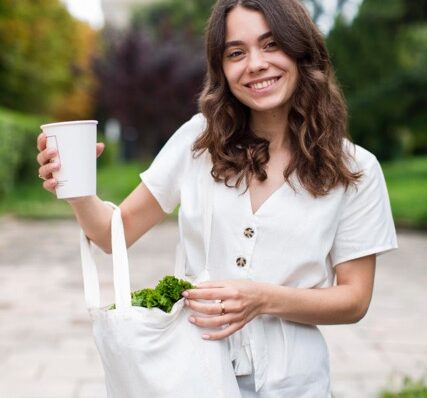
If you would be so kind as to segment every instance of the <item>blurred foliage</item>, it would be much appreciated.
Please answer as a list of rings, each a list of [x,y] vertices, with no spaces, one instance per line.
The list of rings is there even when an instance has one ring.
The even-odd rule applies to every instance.
[[[311,14],[312,18],[315,23],[318,23],[322,17],[324,17],[326,13],[328,17],[332,17],[330,8],[330,3],[323,0],[303,0],[303,1],[307,7]],[[342,15],[345,8],[348,4],[353,3],[354,6],[355,0],[336,0],[335,11],[334,9],[333,15],[337,16],[338,15]]]
[[[35,159],[37,151],[36,144],[36,137],[40,131],[39,127],[43,120],[41,117],[22,114],[10,111],[0,108],[0,201],[17,186],[17,181],[23,182],[30,176],[34,179],[37,174],[37,168]]]
[[[190,36],[202,36],[207,21],[210,15],[215,0],[164,0],[142,7],[136,9],[133,15],[131,23],[133,26],[146,28],[148,32],[159,38],[169,37],[179,31]]]
[[[203,30],[215,0],[165,0],[138,7],[134,11],[130,26],[125,32],[117,32],[107,28],[104,33],[104,52],[96,64],[96,73],[100,83],[97,97],[99,106],[97,118],[103,121],[112,117],[120,121],[122,128],[123,153],[125,158],[139,158],[148,159],[157,153],[177,127],[198,111],[197,98],[202,88],[205,71],[203,40]]]
[[[141,27],[133,26],[121,36],[112,30],[105,30],[103,56],[97,60],[95,69],[99,83],[97,98],[98,102],[98,118],[105,121],[106,117],[114,117],[120,121],[122,128],[122,139],[131,143],[135,157],[150,158],[159,150],[177,127],[197,112],[197,95],[201,89],[205,70],[203,58],[203,46],[200,37],[184,36],[178,32],[172,36],[162,38],[161,42],[149,34]]]
[[[401,391],[397,392],[385,391],[381,393],[380,398],[427,398],[427,386],[421,381],[415,381],[409,378],[405,378],[403,388]]]
[[[96,42],[96,35],[88,25],[74,20],[59,0],[1,0],[0,8],[0,106],[26,112],[48,114],[60,119],[84,118],[91,113],[92,103],[89,93],[94,82],[90,72],[90,58]]]
[[[95,55],[98,50],[98,32],[94,31],[88,24],[76,20],[75,23],[74,49],[72,51],[74,57],[72,62],[69,67],[71,70],[71,79],[68,87],[52,106],[52,114],[55,120],[76,120],[89,119],[93,117],[93,113],[96,105],[94,93],[96,89],[97,81],[93,69],[93,63]]]
[[[362,4],[358,15],[350,25],[339,17],[327,40],[337,75],[348,101],[350,117],[350,132],[356,142],[372,151],[381,159],[391,159],[411,153],[427,153],[427,0],[388,0],[386,7],[382,0],[365,0]]]

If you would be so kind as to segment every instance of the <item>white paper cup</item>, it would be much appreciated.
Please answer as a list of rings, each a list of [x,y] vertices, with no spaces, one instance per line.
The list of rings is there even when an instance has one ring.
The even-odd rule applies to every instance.
[[[87,196],[96,195],[96,139],[97,121],[91,120],[86,121],[74,121],[42,125],[41,128],[47,137],[47,149],[54,148],[58,151],[58,155],[52,160],[61,164],[60,170],[52,174],[58,183],[56,190],[57,198],[62,199]]]

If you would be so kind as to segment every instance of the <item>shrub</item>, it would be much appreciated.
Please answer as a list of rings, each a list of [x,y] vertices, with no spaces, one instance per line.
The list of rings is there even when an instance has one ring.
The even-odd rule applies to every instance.
[[[27,115],[0,108],[0,200],[4,198],[20,180],[28,179],[31,176],[35,176],[37,172],[37,165],[35,159],[37,153],[36,142],[36,138],[40,131],[39,126],[47,120],[39,116]]]

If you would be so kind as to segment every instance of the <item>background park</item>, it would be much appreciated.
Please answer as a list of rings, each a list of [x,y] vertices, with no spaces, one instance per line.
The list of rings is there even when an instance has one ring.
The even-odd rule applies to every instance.
[[[202,87],[205,68],[203,40],[203,29],[214,0],[180,0],[136,1],[136,6],[129,8],[125,23],[115,24],[106,20],[102,27],[95,27],[73,16],[60,0],[0,0],[0,286],[10,285],[0,292],[0,356],[8,354],[10,381],[0,365],[0,396],[11,397],[100,398],[99,373],[86,377],[86,388],[70,387],[71,394],[63,392],[52,380],[58,380],[57,374],[47,379],[51,386],[32,393],[13,387],[15,375],[10,369],[22,359],[27,360],[26,354],[14,359],[12,354],[19,342],[19,327],[5,326],[20,310],[14,307],[12,296],[31,306],[31,299],[22,292],[23,286],[35,287],[28,274],[20,275],[28,264],[35,280],[41,283],[41,273],[50,271],[37,252],[37,234],[58,234],[68,244],[78,266],[78,236],[63,235],[65,231],[76,232],[69,206],[43,190],[37,172],[35,140],[43,123],[67,120],[94,119],[99,121],[99,138],[107,144],[105,152],[98,161],[98,193],[104,199],[119,203],[139,182],[139,175],[178,126],[198,111],[196,98]],[[413,236],[415,240],[418,284],[406,292],[408,305],[413,304],[411,293],[422,292],[427,252],[427,0],[304,0],[307,6],[324,33],[337,76],[348,102],[349,112],[349,132],[354,141],[374,153],[381,162],[389,191],[394,220],[404,243]],[[423,344],[408,348],[416,351],[417,363],[424,372],[406,372],[404,355],[395,382],[386,376],[377,397],[427,397],[427,334]],[[156,240],[170,240],[177,221],[172,219],[141,246],[142,257],[154,249]],[[66,352],[93,348],[74,337],[68,340]],[[335,397],[368,397],[353,387],[352,395],[340,388],[338,382]],[[83,307],[81,280],[75,276],[76,286],[67,285],[81,300],[76,305]],[[28,380],[44,372],[42,363],[39,367],[28,365]],[[82,327],[84,336],[91,334],[86,320],[74,327]],[[47,239],[44,256],[52,257],[49,251],[55,243]],[[422,299],[413,307],[421,318]],[[32,357],[38,364],[43,353],[36,351]],[[163,248],[162,244],[152,256],[159,259]],[[410,267],[412,259],[409,248],[405,266]],[[68,301],[60,301],[63,311],[67,310]],[[33,350],[34,341],[28,340],[28,350]],[[49,336],[43,328],[41,338]],[[64,255],[54,258],[60,263]],[[20,245],[25,239],[34,241]],[[387,280],[387,268],[382,273]],[[427,331],[426,322],[420,324]],[[134,251],[135,260],[140,252]]]

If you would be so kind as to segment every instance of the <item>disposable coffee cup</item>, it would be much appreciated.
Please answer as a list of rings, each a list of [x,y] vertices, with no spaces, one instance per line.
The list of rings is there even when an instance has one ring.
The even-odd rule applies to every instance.
[[[51,161],[60,163],[60,170],[53,173],[53,177],[57,180],[56,192],[57,198],[62,199],[96,195],[96,154],[97,126],[98,122],[93,120],[75,121],[47,124],[40,126],[47,137],[47,149],[56,148],[58,155]]]

